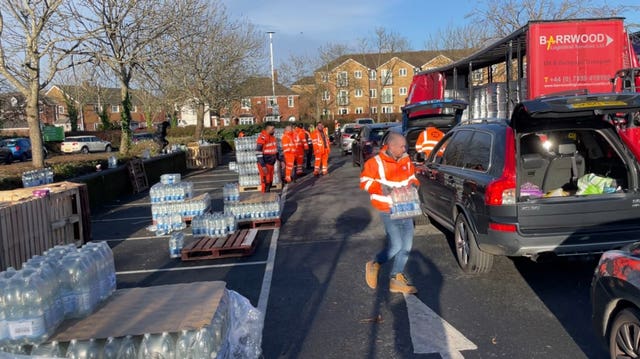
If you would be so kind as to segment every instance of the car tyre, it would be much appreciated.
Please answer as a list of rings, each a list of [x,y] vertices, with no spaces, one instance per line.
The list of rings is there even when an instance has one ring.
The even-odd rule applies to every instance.
[[[105,152],[110,152],[112,151],[112,147],[109,145],[108,144],[105,148]]]
[[[20,162],[26,162],[28,160],[28,156],[27,153],[22,153],[22,155],[20,157]]]
[[[89,151],[88,147],[84,146],[86,147],[82,147],[80,152],[84,154],[88,154],[89,152]]]
[[[13,160],[13,155],[11,154],[9,154],[6,159],[5,162],[8,165],[12,164],[12,163],[14,159]]]
[[[632,358],[640,356],[640,328],[640,311],[636,308],[626,308],[619,312],[616,316],[611,327],[609,334],[609,349],[611,358]]]
[[[465,273],[475,274],[486,273],[491,270],[493,263],[493,255],[481,251],[478,246],[476,241],[476,237],[464,214],[459,214],[456,219],[454,233],[454,241],[456,257],[461,268]]]

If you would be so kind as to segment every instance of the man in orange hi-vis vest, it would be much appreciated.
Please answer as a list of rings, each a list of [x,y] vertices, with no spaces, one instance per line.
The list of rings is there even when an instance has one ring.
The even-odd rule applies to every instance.
[[[277,139],[274,137],[275,127],[272,123],[267,123],[264,130],[259,134],[256,143],[257,143],[256,150],[257,163],[261,181],[261,192],[270,192],[271,187],[273,182],[274,168],[275,163],[278,159]]]
[[[431,126],[429,126],[420,134],[416,142],[416,152],[420,153],[424,153],[425,158],[428,157],[431,152],[440,139],[444,136],[444,133],[436,128]]]
[[[295,131],[292,130],[292,126],[289,125],[284,128],[284,132],[281,141],[285,165],[285,182],[288,183],[292,182],[292,174],[297,153],[297,141]]]
[[[326,175],[328,174],[328,159],[330,152],[330,144],[329,139],[324,130],[324,127],[322,123],[318,123],[315,129],[311,134],[314,152],[315,159],[314,168],[314,176],[318,176],[319,174]]]
[[[415,169],[406,151],[406,139],[400,133],[391,133],[387,141],[378,154],[365,162],[360,177],[360,188],[369,193],[372,206],[379,211],[385,229],[387,242],[384,249],[375,256],[374,260],[367,262],[365,268],[365,277],[367,285],[374,290],[377,286],[378,275],[381,264],[393,259],[389,290],[396,293],[416,293],[417,289],[409,283],[403,272],[405,266],[412,247],[414,232],[413,218],[391,218],[392,190],[412,186],[417,187],[419,183],[414,174]]]
[[[294,135],[296,146],[296,155],[295,159],[296,165],[296,176],[303,176],[303,167],[305,156],[305,152],[309,150],[309,145],[307,141],[305,132],[303,128],[303,124],[299,123],[292,132]]]

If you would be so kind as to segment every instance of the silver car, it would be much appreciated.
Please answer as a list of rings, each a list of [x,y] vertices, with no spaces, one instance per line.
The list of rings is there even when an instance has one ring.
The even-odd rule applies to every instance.
[[[70,137],[66,137],[61,146],[62,152],[67,153],[72,153],[79,152],[83,153],[96,152],[111,152],[112,148],[110,141],[104,141],[95,136],[72,136]]]
[[[352,152],[352,145],[354,141],[353,136],[357,134],[361,126],[356,124],[347,124],[343,125],[340,131],[340,145],[341,151],[343,156],[348,154]]]

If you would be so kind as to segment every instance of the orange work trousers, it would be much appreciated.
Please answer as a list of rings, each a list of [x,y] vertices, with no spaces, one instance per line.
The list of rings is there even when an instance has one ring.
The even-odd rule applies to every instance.
[[[296,173],[298,175],[302,175],[303,173],[303,168],[305,153],[304,148],[298,148],[295,155]]]
[[[285,178],[289,183],[292,179],[292,174],[294,166],[294,163],[296,159],[296,154],[294,153],[285,153],[284,155],[285,169]]]
[[[261,187],[261,192],[266,192],[268,187],[269,188],[270,188],[273,181],[274,169],[274,165],[272,164],[266,164],[266,170],[265,172],[259,163],[257,164],[260,175]]]
[[[328,165],[329,151],[326,151],[322,152],[314,152],[315,158],[314,174],[318,174],[321,173],[325,176],[328,172]]]

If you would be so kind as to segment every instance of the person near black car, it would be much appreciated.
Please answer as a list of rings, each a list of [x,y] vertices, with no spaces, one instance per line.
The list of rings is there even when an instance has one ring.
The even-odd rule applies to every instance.
[[[428,157],[431,152],[440,139],[443,139],[444,133],[435,127],[431,126],[427,126],[423,132],[419,136],[416,142],[416,153],[423,153],[425,158]]]
[[[392,200],[391,193],[394,188],[413,186],[417,187],[419,183],[414,174],[415,170],[407,151],[407,143],[405,137],[398,133],[391,133],[387,140],[387,144],[383,146],[379,153],[365,162],[360,178],[360,188],[369,193],[372,206],[379,211],[386,233],[386,241],[385,248],[376,255],[374,260],[367,262],[365,268],[365,276],[367,285],[374,290],[377,286],[378,275],[381,264],[393,259],[389,290],[396,293],[416,293],[417,289],[410,284],[403,273],[412,245],[414,233],[413,218],[405,218],[399,219],[391,218],[391,210]]]

